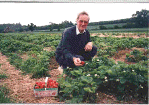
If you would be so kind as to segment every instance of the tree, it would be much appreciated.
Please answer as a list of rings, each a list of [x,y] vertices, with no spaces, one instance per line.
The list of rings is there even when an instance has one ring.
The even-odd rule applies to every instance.
[[[120,28],[117,24],[116,26],[115,24],[114,29],[119,29]]]
[[[22,27],[19,29],[19,32],[23,32],[24,31]]]
[[[62,27],[62,24],[58,24],[58,30],[59,32]]]
[[[29,23],[28,26],[29,30],[33,31],[36,27],[37,26],[32,23],[31,22],[29,26]]]
[[[133,13],[132,18],[134,18],[135,22],[135,25],[137,28],[148,27],[148,22],[149,14],[149,10],[143,10],[143,9],[139,12],[140,11],[136,11],[136,14],[134,14]]]
[[[65,28],[73,26],[73,24],[70,20],[70,22],[66,20],[61,23],[62,28]]]
[[[106,26],[101,25],[99,26],[100,30],[108,29],[105,27]]]

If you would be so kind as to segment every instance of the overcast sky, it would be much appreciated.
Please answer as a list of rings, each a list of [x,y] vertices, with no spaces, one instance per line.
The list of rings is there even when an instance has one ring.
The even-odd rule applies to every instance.
[[[26,25],[30,23],[34,23],[37,26],[49,25],[49,22],[57,23],[57,24],[62,22],[66,20],[75,23],[76,19],[78,13],[84,11],[88,12],[90,16],[90,22],[95,22],[104,21],[121,19],[130,18],[136,11],[140,11],[143,9],[149,10],[149,3],[0,3],[0,24],[15,23],[21,23],[22,25]]]

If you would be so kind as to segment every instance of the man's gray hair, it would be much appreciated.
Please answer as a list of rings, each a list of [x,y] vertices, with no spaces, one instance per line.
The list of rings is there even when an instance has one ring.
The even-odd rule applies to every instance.
[[[79,13],[77,17],[77,21],[78,20],[80,15],[87,15],[89,18],[90,21],[90,18],[87,12],[83,11],[84,12]]]

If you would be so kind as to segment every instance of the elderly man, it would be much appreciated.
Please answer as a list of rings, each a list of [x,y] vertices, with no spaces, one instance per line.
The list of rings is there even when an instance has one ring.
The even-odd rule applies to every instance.
[[[90,19],[88,13],[84,12],[80,12],[82,13],[79,13],[77,19],[76,18],[77,25],[69,28],[65,29],[62,35],[62,38],[56,50],[56,60],[59,64],[61,68],[65,68],[69,67],[73,68],[77,66],[83,66],[81,62],[82,61],[90,60],[93,56],[94,57],[97,52],[97,47],[93,46],[93,44],[90,39],[90,35],[87,29],[86,29]]]

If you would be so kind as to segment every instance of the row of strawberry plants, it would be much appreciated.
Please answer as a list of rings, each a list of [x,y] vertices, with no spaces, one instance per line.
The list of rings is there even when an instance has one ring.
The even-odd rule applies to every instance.
[[[85,102],[92,103],[96,103],[97,91],[99,89],[102,91],[108,91],[115,94],[120,98],[124,98],[131,95],[133,97],[143,97],[147,102],[147,91],[148,71],[147,67],[140,64],[128,65],[122,62],[118,62],[118,64],[115,64],[114,61],[110,60],[106,57],[99,57],[97,58],[96,58],[91,61],[86,61],[86,65],[83,67],[74,68],[70,68],[64,69],[64,72],[67,76],[64,78],[58,80],[58,81],[60,85],[60,90],[59,92],[60,96],[59,96],[61,101],[62,100],[66,102],[67,103],[87,103]]]
[[[91,39],[95,44],[96,46],[100,48],[101,47],[103,46],[100,46],[101,41],[102,42],[106,45],[104,46],[111,46],[117,50],[119,49],[122,50],[126,48],[138,47],[147,48],[148,47],[148,43],[149,39],[147,38],[140,38],[134,39],[131,37],[127,37],[129,38],[125,37],[121,38],[109,37],[103,37],[93,36],[95,37],[91,37]]]
[[[17,40],[11,39],[7,37],[7,38],[2,39],[0,42],[1,47],[0,50],[3,52],[1,53],[6,52],[4,53],[9,52],[15,52],[19,50],[26,51],[32,51],[30,50],[38,51],[42,51],[43,47],[38,45],[31,44],[26,42],[22,42]]]
[[[38,33],[34,34],[9,34],[4,36],[7,37],[8,35],[9,38],[13,38],[12,39],[21,41],[30,43],[38,45],[42,45],[46,47],[48,46],[52,46],[57,47],[58,44],[61,37],[59,36],[61,35],[55,34],[41,34]]]
[[[14,65],[19,69],[20,69],[25,73],[32,73],[32,77],[40,77],[48,75],[48,73],[47,73],[50,60],[51,57],[55,55],[55,53],[53,52],[43,51],[43,46],[39,45],[32,44],[13,39],[10,35],[10,37],[5,35],[6,36],[1,37],[0,44],[1,46],[0,51],[5,55],[9,57],[9,59],[10,63]],[[28,59],[24,61],[21,57],[21,54],[23,54],[26,53],[28,57]],[[34,58],[32,55],[33,53],[35,56]]]
[[[113,56],[116,52],[117,54],[119,50],[123,50],[127,48],[131,49],[131,48],[135,47],[139,47],[147,49],[148,47],[148,39],[146,38],[137,38],[139,39],[127,38],[124,37],[122,38],[106,37],[100,37],[94,36],[96,37],[91,37],[91,38],[96,46],[98,47],[98,54],[96,55],[101,56],[105,55],[109,56]]]
[[[14,65],[17,68],[21,70],[23,74],[27,74],[28,73],[32,74],[32,78],[37,78],[50,75],[48,74],[49,68],[48,70],[49,64],[49,62],[52,62],[50,58],[56,55],[55,54],[52,50],[52,52],[44,51],[39,52],[35,51],[31,51],[33,52],[27,52],[29,53],[27,55],[29,56],[27,60],[23,60],[19,55],[18,53],[8,53],[4,55],[6,55],[10,58],[9,59],[10,64]],[[32,53],[35,53],[33,54],[37,57],[33,57],[32,54]]]

